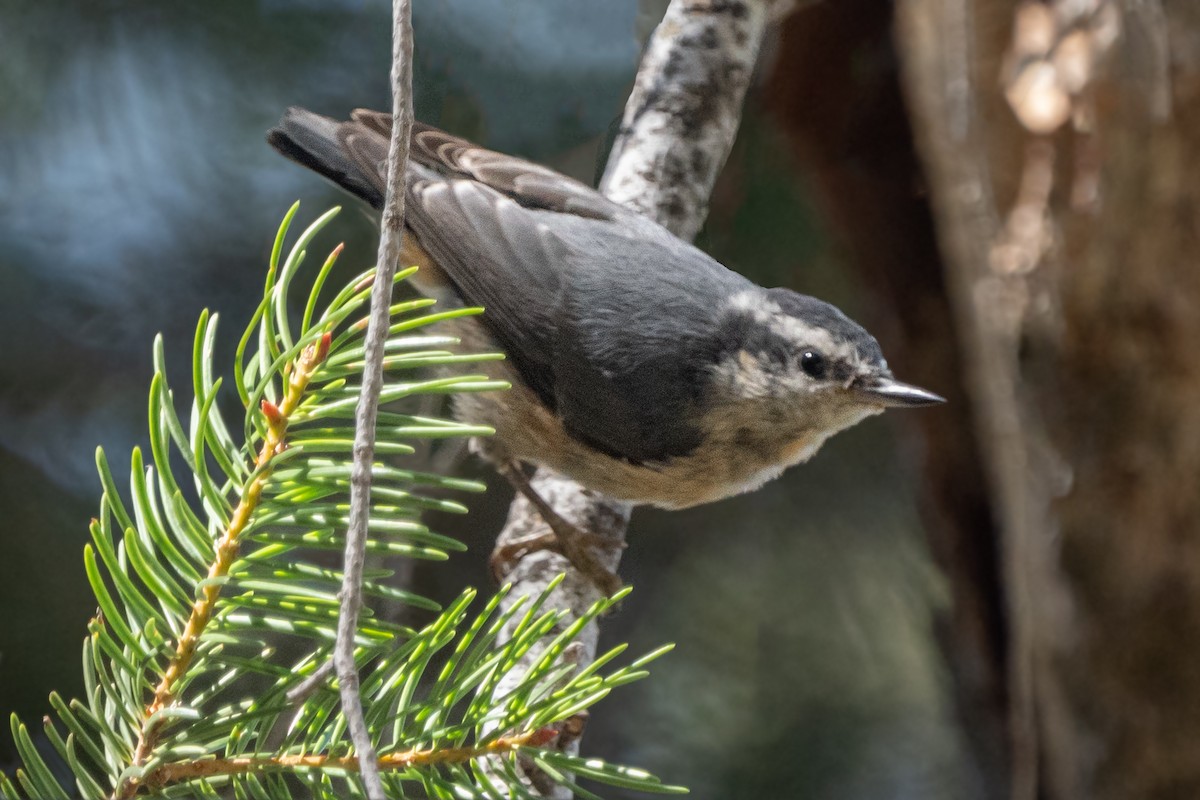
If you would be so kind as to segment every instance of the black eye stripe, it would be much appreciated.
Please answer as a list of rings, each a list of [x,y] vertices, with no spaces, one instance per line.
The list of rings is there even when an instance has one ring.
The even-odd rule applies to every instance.
[[[853,374],[853,370],[849,363],[842,361],[837,361],[830,370],[832,379],[837,381],[843,383],[849,380]]]

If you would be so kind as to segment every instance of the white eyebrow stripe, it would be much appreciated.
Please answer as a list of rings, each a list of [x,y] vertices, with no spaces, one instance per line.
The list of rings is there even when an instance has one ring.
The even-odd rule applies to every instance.
[[[809,348],[819,351],[828,358],[848,363],[855,373],[865,364],[858,350],[851,342],[836,339],[824,328],[807,324],[796,317],[786,314],[778,304],[766,296],[762,290],[749,289],[737,293],[730,297],[725,306],[727,313],[737,313],[749,316],[755,323],[765,326],[798,351]]]
[[[822,328],[808,325],[798,319],[783,312],[781,307],[762,293],[750,289],[733,295],[729,300],[727,306],[730,310],[748,315],[757,323],[765,326],[798,349],[811,347],[826,353],[840,352],[843,348],[839,348],[828,332]]]

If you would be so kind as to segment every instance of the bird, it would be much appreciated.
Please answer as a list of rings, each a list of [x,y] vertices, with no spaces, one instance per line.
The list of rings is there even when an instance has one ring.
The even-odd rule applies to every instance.
[[[875,338],[835,306],[787,288],[763,288],[646,217],[609,200],[594,188],[542,165],[481,147],[419,121],[413,126],[406,180],[402,263],[420,267],[412,279],[418,291],[448,304],[484,307],[482,316],[457,320],[454,332],[467,347],[502,350],[507,359],[484,364],[491,377],[511,384],[510,390],[458,395],[454,403],[455,417],[496,431],[473,447],[533,502],[571,563],[608,591],[620,583],[589,551],[595,539],[559,516],[531,487],[520,465],[547,467],[599,493],[632,504],[681,509],[752,491],[794,465],[810,459],[831,436],[890,407],[918,407],[944,402],[943,397],[895,379]],[[277,151],[381,210],[384,203],[392,116],[358,108],[343,122],[293,106],[266,138]]]

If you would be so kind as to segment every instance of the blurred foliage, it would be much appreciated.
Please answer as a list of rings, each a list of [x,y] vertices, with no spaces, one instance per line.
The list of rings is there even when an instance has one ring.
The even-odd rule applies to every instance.
[[[76,673],[78,636],[92,609],[82,592],[79,559],[95,487],[90,456],[96,443],[117,454],[140,442],[150,337],[162,329],[169,358],[184,358],[191,343],[190,322],[204,305],[244,317],[255,303],[267,245],[261,234],[294,196],[317,206],[343,201],[334,190],[274,155],[262,142],[263,133],[291,103],[334,115],[387,102],[387,5],[380,0],[220,2],[201,7],[136,0],[92,4],[0,2],[0,79],[5,145],[0,152],[0,331],[12,346],[0,366],[0,473],[8,553],[23,552],[17,540],[39,543],[19,569],[0,558],[0,618],[0,708],[40,714],[50,688],[71,689],[51,675]],[[679,641],[678,651],[656,669],[655,679],[613,699],[589,724],[586,751],[642,766],[691,787],[696,798],[956,798],[964,795],[958,748],[929,621],[939,590],[922,545],[906,470],[886,419],[873,419],[829,442],[815,460],[754,494],[690,512],[637,511],[624,576],[639,588],[605,624],[604,637],[645,649],[664,639]],[[418,117],[593,181],[602,139],[618,116],[637,64],[637,0],[584,4],[521,0],[416,0]],[[835,302],[853,315],[860,306],[776,134],[758,113],[752,96],[740,139],[713,198],[711,219],[698,241],[726,263],[767,285],[785,284]],[[507,508],[503,487],[469,459],[460,470],[494,485],[469,522],[434,520],[472,545],[449,569],[416,572],[418,589],[446,601],[467,581],[486,586],[485,554]],[[366,214],[343,214],[337,231],[352,249],[369,246],[373,230]],[[14,617],[33,594],[47,623],[34,630]],[[61,497],[51,514],[37,498]]]

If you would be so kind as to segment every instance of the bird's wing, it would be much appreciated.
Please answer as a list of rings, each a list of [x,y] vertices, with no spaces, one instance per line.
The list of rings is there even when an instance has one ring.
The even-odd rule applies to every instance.
[[[591,188],[540,165],[491,151],[419,123],[412,139],[406,224],[466,302],[486,308],[483,320],[527,384],[577,438],[606,453],[640,463],[661,462],[690,452],[698,442],[698,432],[682,422],[701,385],[695,366],[705,360],[701,351],[712,346],[711,328],[719,299],[751,284],[646,219],[615,204]],[[359,109],[348,123],[332,123],[338,160],[329,157],[328,127],[320,129],[321,151],[291,129],[302,123],[309,133],[321,123],[307,124],[311,113],[293,109],[278,130],[309,154],[303,159],[271,139],[282,152],[381,205],[391,116]]]
[[[442,175],[473,179],[498,191],[526,207],[551,210],[599,219],[612,219],[627,212],[620,206],[609,201],[589,186],[536,163],[486,149],[426,124],[415,122],[411,141],[410,160]],[[392,126],[391,114],[359,108],[352,113],[350,123],[343,123],[350,149],[364,148],[368,143],[362,134],[371,134],[370,158],[379,158],[379,142],[385,159]],[[382,178],[382,167],[376,171]]]
[[[558,311],[563,301],[563,284],[556,267],[567,258],[561,242],[543,225],[535,224],[526,209],[488,186],[466,179],[420,181],[411,188],[406,220],[427,253],[444,272],[464,302],[484,307],[483,323],[495,337],[528,386],[553,410],[555,406],[555,368]]]
[[[560,417],[568,433],[604,453],[638,463],[664,462],[689,453],[700,443],[700,432],[688,420],[697,418],[708,366],[716,362],[718,313],[727,298],[754,286],[694,248],[628,211],[609,221],[563,210],[529,207],[479,180],[420,181],[410,192],[409,222],[424,248],[454,284],[463,300],[486,308],[482,319],[514,364],[526,384]]]

